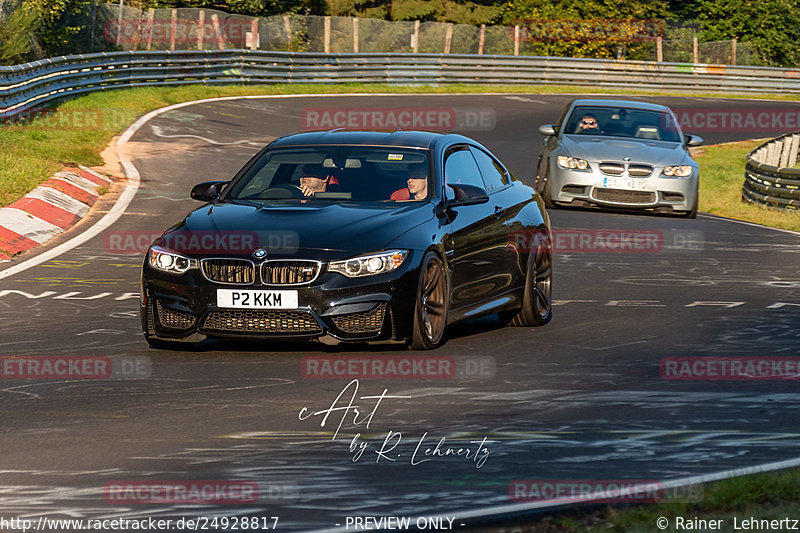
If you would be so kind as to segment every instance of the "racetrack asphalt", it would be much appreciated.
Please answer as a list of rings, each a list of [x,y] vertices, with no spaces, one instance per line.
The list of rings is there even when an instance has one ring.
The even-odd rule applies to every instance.
[[[413,355],[397,347],[364,347],[339,350],[308,343],[209,342],[192,352],[151,350],[142,336],[137,310],[141,253],[115,247],[111,235],[157,234],[199,205],[187,197],[193,183],[231,177],[266,141],[303,128],[309,110],[398,108],[455,109],[459,131],[486,144],[522,179],[532,181],[542,138],[535,128],[556,121],[570,95],[505,95],[373,96],[233,100],[192,105],[155,117],[136,133],[127,147],[143,181],[132,203],[110,230],[62,256],[0,281],[0,356],[104,356],[140,363],[145,376],[138,379],[12,380],[5,371],[0,382],[0,516],[100,518],[231,516],[279,516],[279,531],[306,531],[344,525],[348,516],[450,516],[508,504],[511,480],[658,480],[719,471],[798,457],[800,436],[798,380],[674,380],[661,377],[660,361],[675,357],[797,357],[800,340],[800,235],[700,214],[696,219],[597,211],[551,210],[554,230],[650,231],[664,239],[658,249],[634,252],[554,252],[554,309],[552,322],[543,328],[501,328],[493,316],[450,327],[448,343],[429,356],[471,361],[474,375],[422,380],[360,380],[357,396],[403,396],[384,399],[369,427],[345,421],[337,439],[331,439],[341,417],[298,419],[300,409],[321,410],[329,407],[350,380],[306,378],[300,366],[304,357],[357,355],[369,358]],[[125,481],[158,483],[172,480],[232,480],[258,483],[261,497],[257,503],[211,504],[119,502],[108,489]],[[708,110],[776,108],[775,102],[667,97],[635,97],[672,106]],[[489,455],[479,469],[474,460],[450,456],[412,465],[415,447],[432,448],[445,436],[445,446],[474,448],[485,437]],[[773,136],[777,131],[729,131],[713,128],[699,134],[712,143]],[[394,461],[376,455],[389,431],[400,440]],[[369,449],[356,461],[349,445],[357,433]],[[362,408],[371,410],[375,399],[363,399]]]

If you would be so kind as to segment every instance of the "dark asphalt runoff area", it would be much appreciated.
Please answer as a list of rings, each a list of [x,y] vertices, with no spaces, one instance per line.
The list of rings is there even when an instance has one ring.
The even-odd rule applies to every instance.
[[[800,382],[786,379],[735,380],[669,379],[660,363],[667,357],[800,357],[800,238],[798,234],[729,221],[701,213],[696,219],[597,211],[551,210],[555,232],[596,230],[649,232],[661,238],[658,248],[612,253],[564,248],[554,252],[554,309],[552,322],[543,328],[502,328],[494,315],[454,326],[444,347],[425,355],[390,346],[335,348],[315,344],[209,341],[194,351],[151,350],[142,336],[138,314],[139,274],[143,253],[115,245],[110,235],[157,234],[199,205],[187,197],[193,184],[231,177],[266,141],[304,128],[320,109],[454,109],[455,130],[477,139],[496,153],[519,178],[532,182],[542,139],[537,126],[556,121],[571,95],[370,95],[366,96],[242,99],[192,105],[163,114],[146,123],[127,145],[143,180],[134,200],[110,231],[56,258],[0,281],[1,356],[108,356],[121,374],[107,379],[16,379],[4,369],[0,386],[0,516],[66,518],[279,517],[277,531],[307,531],[344,526],[355,517],[455,517],[516,503],[508,491],[513,480],[667,480],[800,457]],[[301,364],[306,357],[334,359],[349,355],[373,359],[419,356],[457,360],[463,374],[430,379],[363,379],[347,388],[349,379],[311,379]],[[236,482],[257,487],[257,498],[203,504],[123,499],[117,488],[193,481]],[[798,109],[790,103],[669,97],[635,97],[701,113]],[[782,131],[780,124],[734,131],[718,125],[695,131],[710,143],[769,137]],[[338,411],[301,420],[299,414],[329,409],[340,395],[360,407],[361,418]],[[438,450],[470,448],[470,457],[434,453]],[[458,518],[451,528],[472,522]]]

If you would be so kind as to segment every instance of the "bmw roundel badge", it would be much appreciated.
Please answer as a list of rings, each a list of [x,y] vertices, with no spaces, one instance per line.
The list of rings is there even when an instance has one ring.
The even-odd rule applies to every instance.
[[[252,256],[257,259],[262,259],[267,256],[267,251],[262,248],[258,248],[260,249],[256,249],[253,253]]]

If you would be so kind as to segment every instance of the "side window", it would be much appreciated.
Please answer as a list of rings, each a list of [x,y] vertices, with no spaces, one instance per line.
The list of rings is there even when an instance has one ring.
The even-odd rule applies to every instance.
[[[479,169],[471,153],[467,147],[460,147],[448,155],[445,161],[445,180],[447,184],[462,184],[485,188]],[[450,197],[452,189],[448,187],[447,197]]]
[[[510,183],[509,177],[506,171],[496,160],[480,149],[472,147],[471,150],[481,171],[487,192],[491,193],[504,187]]]

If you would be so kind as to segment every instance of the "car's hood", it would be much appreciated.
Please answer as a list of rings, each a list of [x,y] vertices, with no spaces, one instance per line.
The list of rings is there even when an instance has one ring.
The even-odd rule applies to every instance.
[[[563,135],[562,140],[562,147],[565,153],[559,154],[594,161],[623,161],[627,156],[631,163],[644,163],[659,166],[686,164],[690,158],[680,143],[639,139],[629,139],[576,135]]]
[[[327,258],[348,257],[358,253],[377,251],[400,235],[434,217],[433,205],[426,203],[410,203],[401,207],[394,204],[383,206],[346,206],[322,202],[299,206],[262,207],[229,203],[208,204],[192,212],[182,221],[171,228],[162,236],[161,245],[193,256],[230,255],[249,256],[257,248],[266,248],[270,257],[282,257],[302,256],[304,251],[313,250],[327,252],[313,255]]]

